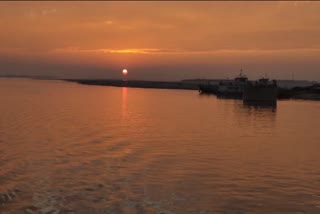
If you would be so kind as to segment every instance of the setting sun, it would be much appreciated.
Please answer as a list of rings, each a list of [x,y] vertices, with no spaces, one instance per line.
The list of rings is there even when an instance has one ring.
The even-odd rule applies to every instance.
[[[123,69],[122,72],[123,75],[127,75],[128,73],[127,69]]]

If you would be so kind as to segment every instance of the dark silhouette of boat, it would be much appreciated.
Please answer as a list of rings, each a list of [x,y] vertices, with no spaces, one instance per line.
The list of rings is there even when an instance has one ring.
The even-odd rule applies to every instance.
[[[225,98],[242,99],[243,90],[244,86],[248,81],[248,80],[247,76],[242,74],[242,68],[239,75],[232,80],[223,80],[221,81],[217,84],[213,85],[208,82],[208,84],[200,84],[199,87],[199,91],[200,93],[213,94],[217,95],[218,97]]]
[[[246,103],[255,103],[260,104],[258,103],[264,104],[262,103],[271,104],[276,104],[277,98],[277,89],[278,91],[277,83],[274,79],[272,81],[267,78],[262,78],[256,81],[249,81],[245,86],[243,92],[243,101]]]
[[[243,75],[241,68],[239,75],[232,80],[224,80],[215,85],[210,85],[209,83],[206,85],[200,85],[198,90],[202,93],[211,93],[217,95],[217,97],[223,98],[242,99],[246,104],[273,106],[276,104],[279,95],[278,88],[276,80],[269,80],[269,78],[262,78],[255,81],[249,81],[246,75]],[[283,89],[280,94],[283,98],[292,96],[290,91],[286,91]]]
[[[242,70],[241,68],[240,73],[234,80],[224,81],[219,82],[216,93],[218,97],[227,98],[229,98],[242,99],[243,93],[244,88],[248,81],[248,80],[247,76],[242,74]]]
[[[242,99],[243,93],[243,89],[247,82],[248,82],[248,78],[244,75],[242,73],[242,68],[239,75],[232,80],[224,80],[220,81],[217,85],[205,84],[199,85],[199,89],[200,93],[211,93],[223,98],[229,98]]]
[[[199,87],[199,92],[203,94],[216,94],[217,92],[218,86],[216,85],[212,85],[208,82],[207,84],[200,84]]]

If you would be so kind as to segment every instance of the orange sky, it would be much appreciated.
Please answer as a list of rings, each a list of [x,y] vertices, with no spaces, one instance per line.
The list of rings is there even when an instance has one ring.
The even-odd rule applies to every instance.
[[[320,2],[191,2],[73,2],[0,2],[0,58],[1,74],[25,74],[48,75],[63,77],[120,78],[122,68],[126,67],[129,71],[128,79],[155,79],[218,78],[233,77],[242,67],[250,78],[258,78],[265,74],[273,78],[291,79],[293,72],[296,79],[320,80],[320,10]]]

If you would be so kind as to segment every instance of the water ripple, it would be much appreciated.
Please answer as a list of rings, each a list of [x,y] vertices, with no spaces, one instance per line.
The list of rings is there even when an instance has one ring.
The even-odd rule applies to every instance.
[[[317,128],[320,124],[316,117],[320,112],[318,105],[313,102],[279,101],[276,110],[243,106],[241,101],[217,99],[213,97],[200,97],[194,91],[155,90],[86,86],[56,81],[16,80],[0,80],[0,95],[3,101],[0,107],[2,114],[0,118],[0,213],[164,213],[320,213],[320,166],[319,145],[320,133]],[[10,95],[4,91],[10,91]]]

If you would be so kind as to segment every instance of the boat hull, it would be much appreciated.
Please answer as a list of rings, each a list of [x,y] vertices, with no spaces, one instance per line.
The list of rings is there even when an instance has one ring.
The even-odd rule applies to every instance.
[[[199,85],[199,91],[200,93],[209,94],[216,94],[217,92],[217,86],[213,85]]]
[[[243,96],[243,101],[249,103],[276,103],[277,99],[277,87],[275,86],[260,86],[248,85],[244,87]]]

